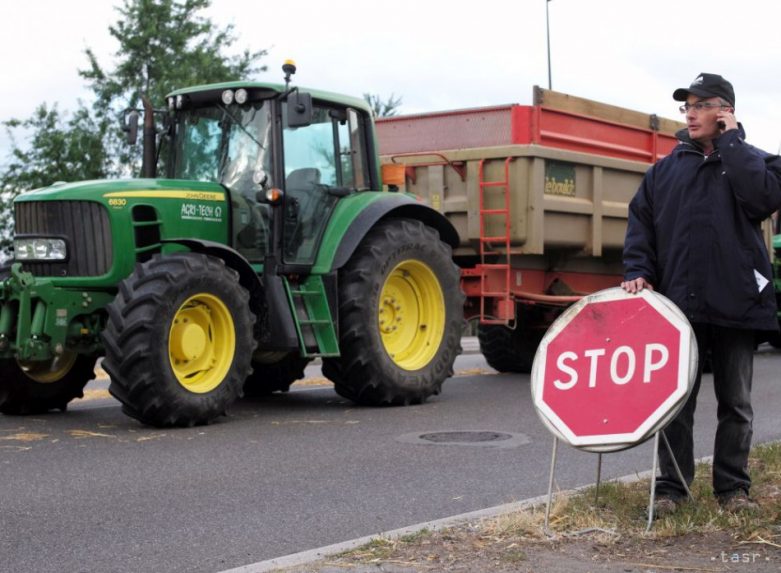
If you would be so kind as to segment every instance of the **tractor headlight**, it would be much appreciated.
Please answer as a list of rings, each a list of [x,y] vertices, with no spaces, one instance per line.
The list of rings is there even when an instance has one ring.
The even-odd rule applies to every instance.
[[[227,106],[232,104],[234,100],[234,92],[231,90],[226,90],[222,92],[221,97],[222,103]]]
[[[67,257],[67,249],[65,239],[40,237],[38,238],[14,238],[14,259],[20,261],[64,261]]]
[[[248,94],[246,90],[240,87],[235,93],[235,102],[240,105],[246,104],[248,98]]]

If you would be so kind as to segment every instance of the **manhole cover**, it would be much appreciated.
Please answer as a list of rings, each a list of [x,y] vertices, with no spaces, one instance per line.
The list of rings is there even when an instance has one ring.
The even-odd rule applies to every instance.
[[[443,432],[427,433],[419,436],[421,439],[435,443],[466,443],[485,442],[507,440],[512,438],[511,434],[483,431],[456,431],[452,432]]]
[[[398,441],[409,444],[428,445],[457,446],[499,448],[512,448],[530,443],[529,437],[524,434],[492,431],[471,431],[457,430],[455,431],[421,432],[405,434],[397,437]]]

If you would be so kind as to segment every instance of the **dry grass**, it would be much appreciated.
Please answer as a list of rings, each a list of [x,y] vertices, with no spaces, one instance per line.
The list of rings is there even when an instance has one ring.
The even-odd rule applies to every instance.
[[[470,559],[472,565],[490,560],[495,570],[506,570],[497,566],[498,560],[508,567],[515,561],[524,561],[530,551],[537,556],[542,551],[560,552],[568,543],[575,543],[587,533],[588,547],[598,547],[609,555],[636,554],[651,559],[672,551],[681,559],[682,551],[700,551],[707,555],[719,556],[726,543],[736,547],[761,548],[781,556],[781,443],[757,446],[752,453],[750,468],[753,482],[752,495],[760,504],[759,511],[748,514],[732,514],[721,511],[711,492],[711,466],[700,464],[692,489],[695,501],[682,507],[672,515],[656,521],[650,533],[646,533],[649,484],[647,479],[631,483],[611,482],[601,484],[598,503],[594,504],[596,491],[593,487],[571,494],[557,494],[550,512],[549,531],[544,531],[545,505],[438,531],[424,530],[414,535],[393,539],[377,539],[362,547],[335,557],[329,564],[404,563],[426,567],[435,562],[442,572],[451,570],[445,556],[458,554],[461,560]]]
[[[753,450],[750,465],[753,484],[752,495],[760,504],[760,510],[751,513],[733,514],[721,510],[711,491],[711,464],[700,464],[697,469],[695,480],[692,486],[693,502],[687,503],[672,515],[656,521],[649,535],[657,538],[676,536],[693,533],[711,533],[717,531],[731,531],[743,537],[758,536],[779,538],[778,524],[781,510],[781,442],[757,447]],[[632,535],[644,535],[650,484],[647,480],[630,483],[609,482],[601,485],[598,505],[594,504],[595,488],[589,488],[569,499],[565,510],[561,511],[551,529],[563,532],[580,529],[595,528],[620,531]]]

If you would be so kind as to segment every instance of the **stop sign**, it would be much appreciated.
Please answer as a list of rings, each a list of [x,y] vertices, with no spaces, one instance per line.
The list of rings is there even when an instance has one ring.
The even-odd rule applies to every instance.
[[[562,314],[547,331],[536,353],[532,371],[532,396],[538,415],[554,434],[573,446],[592,451],[612,451],[632,446],[645,440],[665,425],[685,403],[695,380],[697,361],[697,347],[692,328],[680,310],[667,298],[646,289],[632,296],[620,288],[611,288],[585,297]]]

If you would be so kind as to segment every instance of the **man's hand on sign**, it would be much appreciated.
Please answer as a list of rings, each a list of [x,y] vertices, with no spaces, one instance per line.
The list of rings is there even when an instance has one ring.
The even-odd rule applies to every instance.
[[[627,293],[634,294],[644,289],[642,288],[647,288],[652,291],[654,290],[652,285],[643,278],[641,277],[635,279],[627,281],[622,281],[621,286]]]

